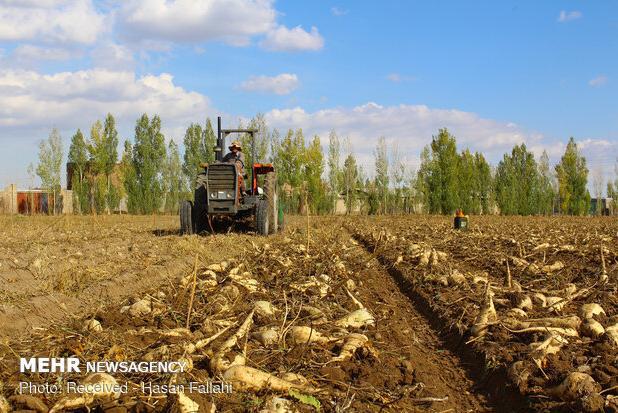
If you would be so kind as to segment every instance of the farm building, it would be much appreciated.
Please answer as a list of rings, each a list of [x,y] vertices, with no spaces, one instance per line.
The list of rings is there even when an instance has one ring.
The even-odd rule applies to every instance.
[[[72,191],[63,189],[54,198],[54,194],[46,190],[38,189],[17,189],[16,184],[11,184],[0,192],[0,213],[11,214],[48,214],[52,213],[52,207],[55,203],[57,213],[69,214],[73,212]]]

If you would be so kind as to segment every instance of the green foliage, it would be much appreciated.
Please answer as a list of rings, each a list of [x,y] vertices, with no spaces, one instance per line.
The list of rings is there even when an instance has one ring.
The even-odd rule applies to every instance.
[[[420,157],[420,165],[415,182],[415,204],[421,205],[421,210],[417,211],[425,213],[429,212],[429,208],[431,195],[429,188],[429,184],[431,177],[431,172],[433,168],[433,160],[432,160],[429,146],[425,146],[421,152]]]
[[[166,158],[166,150],[164,137],[160,130],[161,128],[161,120],[157,114],[150,121],[144,113],[136,123],[135,130],[135,141],[133,149],[133,166],[135,173],[136,190],[138,199],[138,209],[140,213],[147,214],[158,212],[163,199],[163,194],[162,173]]]
[[[560,208],[562,213],[573,215],[583,215],[587,213],[590,205],[590,195],[587,189],[588,170],[585,158],[581,155],[573,138],[571,137],[567,145],[565,153],[555,168],[559,186]]]
[[[357,200],[357,192],[359,173],[356,160],[353,154],[349,153],[344,161],[343,172],[343,185],[344,189],[346,210],[348,214],[352,212],[354,206]]]
[[[249,135],[245,135],[247,143],[243,142],[243,150],[247,158],[247,168],[255,162],[266,162],[268,155],[269,143],[270,137],[268,128],[263,114],[259,113],[251,120],[247,128],[250,129],[256,130],[255,137],[255,160],[251,159],[253,157]]]
[[[121,195],[121,190],[115,185],[108,180],[107,182],[106,195],[106,204],[108,208],[108,211],[113,211],[118,209],[120,203]]]
[[[90,213],[90,187],[89,183],[87,179],[83,179],[76,170],[74,170],[72,180],[73,201],[74,211],[80,214]]]
[[[458,189],[459,182],[458,169],[464,165],[457,154],[455,137],[450,134],[446,128],[439,130],[438,136],[432,136],[432,142],[421,154],[421,165],[419,169],[416,190],[421,196],[429,213],[448,214],[453,213],[459,206],[459,200],[461,193]],[[473,188],[472,177],[476,175],[473,170],[473,161],[470,156],[466,155],[465,164],[467,171],[466,181],[465,185],[468,189]],[[466,201],[471,205],[471,196],[466,191]]]
[[[186,130],[183,142],[185,150],[183,158],[184,161],[182,167],[183,172],[191,189],[200,168],[199,166],[201,162],[206,162],[204,154],[205,154],[203,138],[204,134],[202,127],[198,124],[191,124]]]
[[[538,214],[541,210],[539,200],[539,169],[533,154],[527,150],[525,144],[515,146],[512,150],[511,155],[505,154],[497,169],[495,182],[497,202],[502,214],[509,215],[517,214],[522,215]]]
[[[382,213],[386,213],[387,197],[389,188],[388,151],[385,137],[381,136],[378,140],[374,153],[375,167],[375,178],[374,180],[376,195],[379,200],[380,207],[379,210]]]
[[[203,162],[210,163],[214,162],[215,159],[214,148],[216,145],[216,135],[214,131],[212,123],[210,118],[207,118],[206,122],[206,126],[203,132],[203,144],[201,147],[202,152],[200,154],[203,160]]]
[[[118,146],[119,142],[118,135],[115,124],[115,119],[109,112],[104,123],[103,137],[102,141],[103,145],[100,151],[103,152],[102,159],[103,157],[103,171],[105,174],[108,181],[108,187],[109,185],[109,178],[113,172],[117,162],[118,162]]]
[[[73,163],[73,175],[71,180],[72,184],[74,207],[75,211],[81,214],[82,213],[89,212],[87,186],[85,183],[85,176],[88,160],[88,148],[83,135],[79,128],[76,133],[72,136],[68,157],[68,162]]]
[[[484,214],[490,214],[493,203],[493,179],[490,166],[483,155],[477,152],[475,155],[475,164],[477,184],[477,190],[480,197],[481,211]]]
[[[169,213],[178,213],[181,197],[185,191],[185,187],[182,172],[182,168],[178,146],[171,139],[168,145],[166,165],[164,171],[164,180],[166,193],[165,200],[165,211]]]
[[[137,176],[133,162],[133,149],[131,143],[127,140],[124,144],[124,149],[121,162],[121,179],[127,199],[127,208],[128,212],[134,214],[139,213],[141,202],[137,180]]]
[[[57,129],[53,128],[47,140],[42,140],[39,145],[39,161],[36,170],[37,175],[41,178],[42,187],[51,193],[53,197],[52,202],[55,204],[50,208],[53,213],[56,213],[59,199],[59,195],[61,187],[61,172],[63,157],[63,152],[62,139]]]
[[[544,151],[538,163],[538,179],[539,177],[538,186],[539,190],[538,207],[539,207],[538,212],[544,215],[551,215],[554,210],[554,200],[556,196],[553,183],[554,177],[550,169],[548,153]]]
[[[460,207],[467,213],[478,214],[490,214],[493,203],[493,180],[491,168],[482,154],[478,153],[471,153],[469,149],[465,149],[461,154],[457,154],[456,139],[445,129],[440,129],[438,135],[433,137],[431,143],[422,150],[420,157],[421,163],[415,177],[411,176],[408,180],[410,189],[408,190],[416,212],[424,212],[444,214],[450,214]],[[418,210],[419,205],[422,209]]]
[[[342,188],[342,172],[340,166],[340,141],[335,131],[334,130],[329,133],[328,160],[328,167],[329,201],[333,206]]]
[[[479,183],[477,177],[477,171],[475,157],[467,148],[458,158],[457,173],[458,182],[457,186],[458,194],[458,206],[463,209],[466,213],[479,214],[481,211],[481,206],[479,188]]]
[[[431,193],[429,209],[433,213],[437,213],[448,214],[453,213],[458,206],[459,202],[457,188],[458,179],[457,174],[457,169],[458,161],[455,137],[450,134],[446,128],[439,130],[438,135],[433,137],[431,145],[432,167],[428,184],[429,189]]]
[[[289,395],[303,404],[314,407],[318,413],[321,409],[321,404],[319,400],[313,396],[305,394],[291,387],[288,392]]]
[[[312,213],[324,213],[330,210],[330,204],[326,196],[326,187],[322,177],[324,170],[324,162],[322,150],[319,137],[316,135],[304,151],[304,176],[306,180],[309,206]]]
[[[119,191],[114,186],[112,182],[112,175],[118,161],[118,133],[116,129],[114,117],[109,113],[106,117],[104,124],[97,120],[91,127],[90,138],[87,146],[90,157],[88,172],[92,174],[93,190],[94,188],[93,200],[94,204],[92,207],[99,213],[107,210],[108,213],[117,208],[119,200]],[[104,176],[105,180],[101,183],[100,176]]]
[[[192,123],[186,130],[183,141],[184,149],[182,168],[182,172],[186,180],[186,186],[192,190],[197,173],[201,171],[200,163],[212,163],[215,159],[214,148],[216,145],[216,135],[210,118],[207,118],[204,129],[200,124]]]
[[[97,175],[93,177],[93,203],[94,209],[98,215],[106,211],[107,189],[107,184],[104,175]]]
[[[386,210],[392,213],[401,212],[404,207],[404,201],[402,198],[404,191],[403,185],[406,172],[406,167],[399,150],[397,143],[395,143],[392,148],[391,155],[391,165],[389,166],[390,178],[392,189],[389,193],[389,201]]]

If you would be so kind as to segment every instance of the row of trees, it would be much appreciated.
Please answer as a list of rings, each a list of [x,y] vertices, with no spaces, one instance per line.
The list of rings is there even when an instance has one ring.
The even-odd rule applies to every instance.
[[[421,155],[421,166],[418,172],[416,185],[419,201],[429,213],[452,213],[457,207],[474,214],[483,213],[490,213],[497,209],[500,213],[508,215],[525,215],[550,214],[557,212],[574,215],[582,215],[588,212],[590,204],[590,196],[586,188],[588,172],[585,159],[579,152],[573,138],[570,139],[562,159],[555,167],[555,174],[551,171],[548,154],[544,151],[538,162],[532,152],[528,150],[525,144],[516,145],[510,153],[505,154],[493,172],[483,155],[477,152],[473,154],[467,149],[458,154],[455,139],[446,129],[442,129],[429,146],[424,149]]]
[[[118,133],[116,129],[114,116],[108,114],[103,124],[98,120],[91,126],[89,139],[85,138],[82,131],[78,129],[71,139],[68,157],[68,161],[73,165],[73,175],[71,179],[74,196],[74,203],[78,213],[89,213],[94,212],[99,213],[112,211],[116,209],[123,194],[117,183],[112,182],[112,177],[118,158]]]
[[[288,212],[330,213],[339,199],[348,212],[356,210],[371,214],[382,213],[419,212],[449,214],[459,207],[472,214],[501,213],[527,215],[559,212],[576,215],[586,214],[591,203],[587,188],[588,171],[585,160],[578,150],[575,141],[571,138],[559,163],[552,169],[546,152],[537,160],[525,144],[517,145],[493,168],[481,153],[468,150],[458,151],[455,137],[446,129],[440,129],[421,153],[419,169],[413,172],[407,165],[396,145],[389,147],[384,137],[379,138],[374,151],[375,173],[370,179],[359,165],[348,140],[342,142],[334,130],[328,137],[327,154],[323,153],[320,136],[305,138],[302,129],[289,130],[282,136],[278,130],[269,130],[264,117],[259,114],[246,125],[238,124],[238,128],[251,128],[258,131],[252,143],[248,134],[239,137],[244,149],[247,163],[270,161],[275,165],[282,202]],[[167,142],[161,130],[161,119],[156,115],[151,118],[144,114],[136,122],[133,140],[126,140],[120,158],[118,152],[119,139],[114,117],[109,113],[103,122],[93,123],[88,138],[79,130],[72,136],[68,157],[73,166],[72,180],[76,213],[109,213],[118,209],[120,200],[125,199],[128,212],[148,214],[160,211],[176,213],[182,200],[192,197],[194,179],[203,162],[213,162],[216,135],[210,118],[203,124],[193,123],[187,127],[183,140],[184,152],[172,139]],[[59,191],[62,160],[62,140],[55,129],[47,140],[41,143],[37,172],[45,188]],[[608,183],[607,196],[618,195],[618,178],[616,183]]]

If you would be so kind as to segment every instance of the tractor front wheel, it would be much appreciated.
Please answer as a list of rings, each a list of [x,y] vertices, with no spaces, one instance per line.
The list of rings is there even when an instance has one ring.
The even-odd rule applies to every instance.
[[[257,201],[256,210],[256,229],[259,234],[265,236],[269,235],[270,225],[270,218],[268,201],[265,199],[261,199]]]
[[[186,200],[181,203],[180,209],[180,224],[181,234],[186,235],[190,235],[194,233],[193,216],[193,205],[191,201]]]

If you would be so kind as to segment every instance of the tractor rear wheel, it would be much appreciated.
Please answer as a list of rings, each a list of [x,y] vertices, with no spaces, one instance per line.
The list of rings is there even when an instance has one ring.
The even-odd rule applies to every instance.
[[[196,185],[194,194],[193,215],[194,233],[200,233],[207,230],[207,224],[208,220],[207,211],[208,198],[207,189],[207,177],[206,173],[198,173],[196,180]]]
[[[191,201],[186,200],[181,203],[180,210],[180,224],[181,234],[186,235],[190,235],[194,233],[193,218],[193,205]]]
[[[266,199],[261,199],[257,201],[256,210],[256,229],[258,234],[265,236],[269,235],[270,225],[270,217],[268,203]]]
[[[276,188],[276,176],[275,172],[268,172],[265,177],[264,184],[264,191],[265,199],[268,204],[268,212],[270,224],[269,233],[272,234],[277,233],[279,225],[279,213],[278,196]]]

